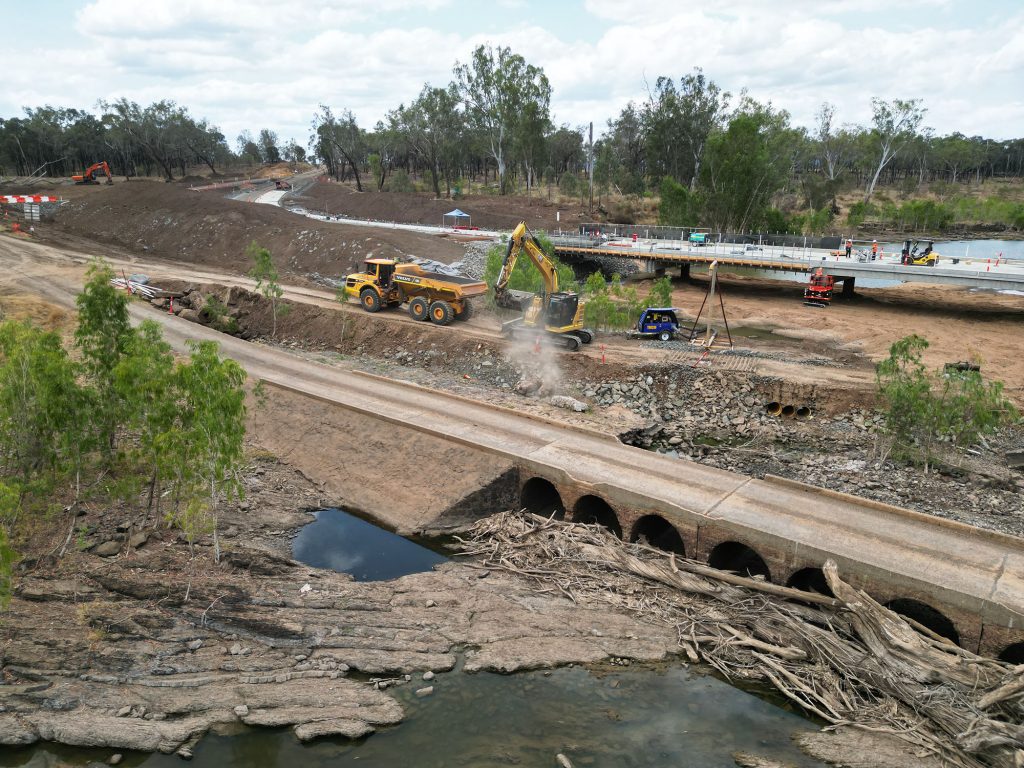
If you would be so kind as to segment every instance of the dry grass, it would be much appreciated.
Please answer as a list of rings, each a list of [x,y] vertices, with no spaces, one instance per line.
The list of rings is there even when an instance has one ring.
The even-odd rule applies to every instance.
[[[10,319],[18,321],[27,321],[38,327],[48,331],[56,331],[62,334],[71,330],[75,319],[70,312],[58,306],[33,295],[0,288],[0,320]]]

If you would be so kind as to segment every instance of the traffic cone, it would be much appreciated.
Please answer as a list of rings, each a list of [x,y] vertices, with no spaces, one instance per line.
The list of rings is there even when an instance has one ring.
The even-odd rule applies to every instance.
[[[541,349],[541,345],[540,338],[538,335],[536,338],[535,336],[534,351],[536,353],[540,353]]]
[[[605,364],[606,360],[605,353],[605,346],[603,343],[601,346],[601,364]]]
[[[173,305],[173,296],[171,296],[169,300],[169,307],[168,314],[174,314]]]

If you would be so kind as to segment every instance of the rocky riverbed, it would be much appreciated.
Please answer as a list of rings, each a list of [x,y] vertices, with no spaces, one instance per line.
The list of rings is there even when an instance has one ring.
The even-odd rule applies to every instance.
[[[81,746],[191,754],[192,746],[212,727],[231,723],[292,728],[300,740],[334,735],[356,738],[403,719],[403,708],[387,691],[392,685],[414,685],[428,695],[432,673],[453,668],[462,653],[466,671],[493,670],[503,672],[614,658],[657,660],[677,651],[674,630],[603,610],[584,609],[557,595],[542,595],[509,577],[457,563],[392,581],[357,583],[346,575],[307,567],[290,559],[290,536],[320,501],[317,488],[288,466],[263,454],[246,473],[247,501],[222,510],[225,541],[222,562],[214,563],[210,546],[200,546],[194,561],[184,541],[149,517],[106,508],[88,509],[74,521],[79,532],[61,558],[62,531],[43,555],[23,561],[16,595],[0,629],[0,745],[26,745],[43,740]]]

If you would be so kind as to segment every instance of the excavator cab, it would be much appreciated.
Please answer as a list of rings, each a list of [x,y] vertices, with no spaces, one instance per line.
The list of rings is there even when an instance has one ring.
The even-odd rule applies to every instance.
[[[550,295],[545,319],[548,326],[556,328],[563,328],[572,325],[576,316],[579,304],[579,297],[576,293],[560,292]]]

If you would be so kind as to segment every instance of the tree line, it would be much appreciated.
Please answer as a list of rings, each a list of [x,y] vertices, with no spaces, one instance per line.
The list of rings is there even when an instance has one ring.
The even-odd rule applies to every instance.
[[[119,174],[182,176],[190,166],[205,165],[214,173],[237,164],[316,160],[337,180],[352,180],[358,189],[411,191],[414,177],[423,180],[437,196],[453,196],[467,180],[480,180],[501,193],[531,191],[541,184],[600,206],[609,191],[628,198],[659,192],[664,203],[663,223],[740,230],[781,226],[778,209],[803,210],[826,220],[839,192],[860,189],[866,206],[880,184],[909,194],[934,181],[952,184],[1024,176],[1024,139],[1001,141],[956,133],[941,137],[925,126],[926,108],[919,99],[871,100],[872,118],[867,126],[844,123],[835,105],[823,102],[812,127],[794,126],[787,110],[755,100],[744,90],[734,99],[699,68],[678,78],[659,77],[645,99],[630,103],[593,136],[591,126],[556,125],[551,114],[552,88],[543,70],[509,48],[480,45],[466,62],[456,62],[446,86],[424,85],[415,99],[392,109],[372,127],[360,126],[351,108],[321,104],[313,115],[307,147],[293,140],[281,141],[271,129],[241,132],[232,149],[220,129],[170,101],[143,106],[125,99],[102,103],[99,117],[79,109],[27,108],[24,116],[0,120],[0,174],[64,176],[99,159],[108,159]]]

